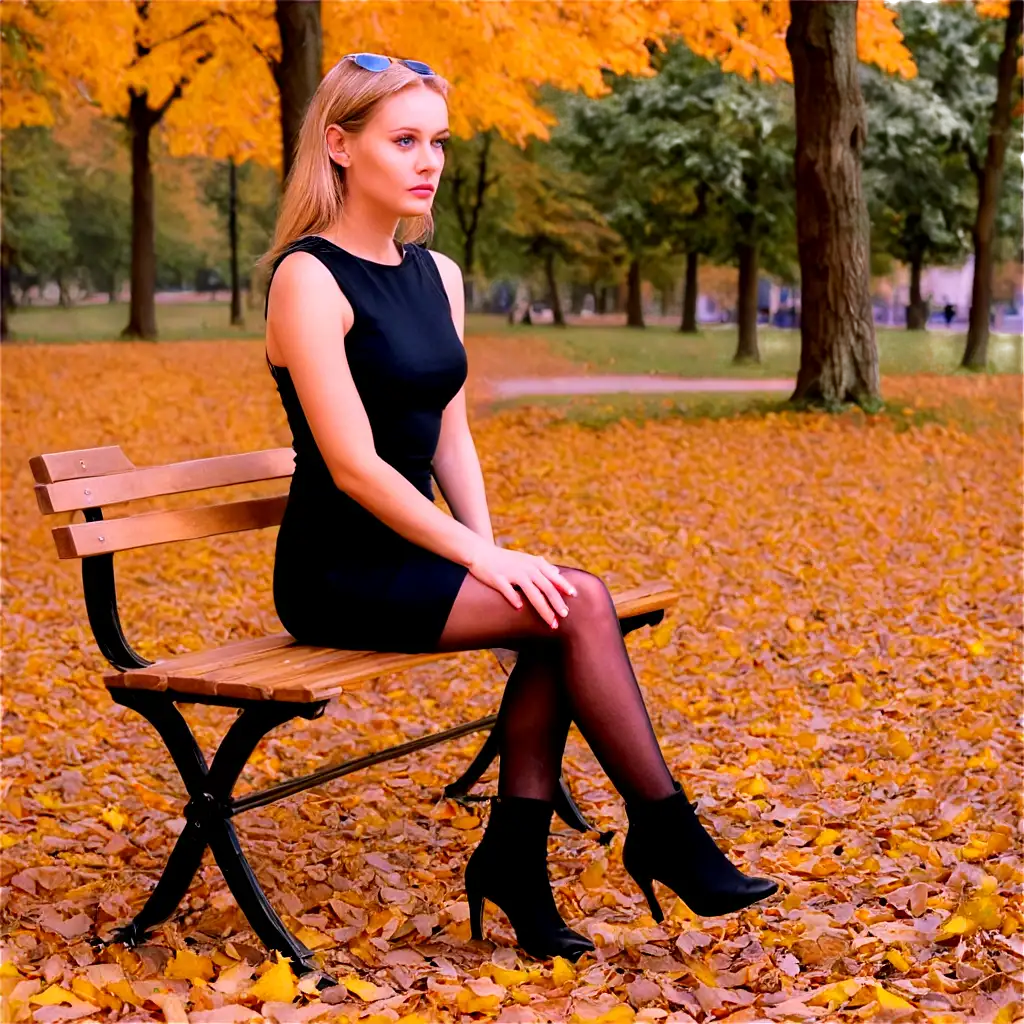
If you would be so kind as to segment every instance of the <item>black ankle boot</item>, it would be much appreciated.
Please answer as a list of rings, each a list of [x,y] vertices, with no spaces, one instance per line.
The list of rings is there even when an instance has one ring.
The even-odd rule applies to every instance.
[[[544,800],[510,796],[493,798],[485,834],[468,861],[465,872],[465,885],[470,911],[472,938],[481,940],[483,902],[486,898],[503,910],[515,931],[518,944],[534,958],[544,959],[557,955],[575,961],[595,945],[586,937],[568,928],[557,910],[547,870],[547,841],[554,804]]]
[[[623,865],[646,896],[655,921],[662,922],[663,914],[653,891],[653,881],[657,880],[671,888],[693,912],[701,916],[714,916],[733,912],[771,895],[777,891],[779,885],[771,879],[745,875],[726,857],[703,827],[679,782],[674,782],[676,792],[668,797],[651,801],[627,801],[626,808],[629,826],[623,849]]]

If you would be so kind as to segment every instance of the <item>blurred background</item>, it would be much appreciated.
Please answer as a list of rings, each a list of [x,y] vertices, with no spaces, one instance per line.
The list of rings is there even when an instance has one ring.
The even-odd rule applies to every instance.
[[[774,372],[796,370],[802,293],[796,227],[796,111],[785,37],[788,5],[673,3],[618,5],[421,3],[159,2],[3,5],[2,282],[3,338],[21,340],[262,337],[263,284],[251,269],[269,243],[289,146],[319,75],[345,52],[366,49],[425,59],[450,80],[453,138],[434,208],[435,234],[430,243],[463,267],[472,330],[494,333],[521,325],[649,329],[655,339],[683,332],[731,349],[731,366],[758,365],[775,352]],[[858,11],[859,80],[868,130],[862,152],[863,187],[869,214],[870,302],[884,358],[907,370],[962,362],[974,288],[982,281],[993,345],[979,360],[1004,370],[1019,366],[1022,298],[1020,79],[1014,58],[1009,81],[999,77],[1009,3],[866,3]],[[635,336],[591,337],[592,365],[616,368],[636,346]],[[1000,88],[1010,117],[996,185],[987,141]],[[668,373],[681,368],[654,355],[633,369]],[[696,359],[690,373],[720,372]]]

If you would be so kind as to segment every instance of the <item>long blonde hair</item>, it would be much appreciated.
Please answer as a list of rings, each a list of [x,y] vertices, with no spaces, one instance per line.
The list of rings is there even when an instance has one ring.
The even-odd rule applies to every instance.
[[[394,61],[383,71],[371,73],[344,58],[329,70],[318,85],[305,114],[298,135],[294,160],[285,183],[271,246],[255,263],[256,272],[263,279],[268,278],[275,261],[297,238],[309,234],[320,234],[334,223],[344,206],[344,168],[332,161],[328,153],[325,135],[327,126],[337,123],[346,133],[357,134],[363,131],[378,105],[384,100],[417,81],[448,99],[449,83],[439,75],[424,76]],[[434,224],[432,214],[403,219],[399,227],[399,241],[419,241],[432,235]]]

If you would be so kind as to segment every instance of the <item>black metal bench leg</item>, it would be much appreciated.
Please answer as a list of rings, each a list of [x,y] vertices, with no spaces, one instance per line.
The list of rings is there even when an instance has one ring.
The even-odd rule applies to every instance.
[[[191,820],[179,836],[167,862],[163,873],[143,908],[129,924],[116,930],[110,942],[122,942],[131,947],[141,943],[149,929],[170,918],[183,899],[200,865],[207,845],[200,826]]]
[[[445,787],[444,792],[445,797],[457,799],[466,797],[470,789],[476,784],[498,755],[498,738],[496,730],[492,728],[480,749],[467,769],[459,778]]]
[[[337,983],[318,966],[311,951],[290,933],[270,904],[243,853],[230,818],[234,812],[230,793],[254,748],[270,730],[296,716],[318,717],[323,705],[294,706],[284,702],[268,702],[246,706],[229,728],[209,767],[185,719],[171,698],[159,691],[111,690],[115,700],[143,715],[159,733],[183,779],[190,798],[185,808],[187,825],[174,848],[159,882],[142,911],[111,940],[134,945],[141,941],[147,929],[171,916],[185,895],[208,844],[234,898],[260,940],[269,948],[291,958],[296,974],[320,973],[319,989]]]
[[[561,776],[559,780],[559,789],[555,797],[555,812],[565,824],[581,832],[598,831],[585,817],[574,800],[565,778]],[[614,836],[614,829],[599,833],[599,842],[603,845],[607,845]]]

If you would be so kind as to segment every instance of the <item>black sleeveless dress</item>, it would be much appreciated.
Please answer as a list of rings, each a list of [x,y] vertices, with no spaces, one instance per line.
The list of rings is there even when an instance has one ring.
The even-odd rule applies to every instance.
[[[295,468],[276,544],[273,578],[274,607],[286,630],[301,643],[346,649],[420,653],[434,650],[468,569],[401,536],[335,484],[312,435],[287,368],[276,366],[265,356],[294,436]],[[359,257],[318,235],[299,238],[274,263],[270,277],[287,254],[303,249],[326,264],[354,310],[354,324],[343,339],[349,366],[371,424],[376,453],[434,502],[430,467],[439,436],[442,412],[467,379],[467,355],[453,323],[447,294],[432,255],[421,245],[404,243],[402,263],[390,266]]]

